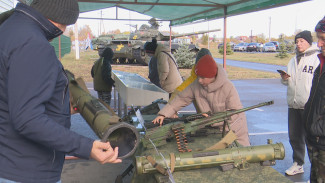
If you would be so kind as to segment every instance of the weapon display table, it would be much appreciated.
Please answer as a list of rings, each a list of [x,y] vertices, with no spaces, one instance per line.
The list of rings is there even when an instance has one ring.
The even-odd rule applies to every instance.
[[[226,171],[222,171],[220,166],[216,166],[214,167],[180,171],[176,171],[172,173],[173,178],[176,183],[196,183],[200,182],[211,183],[219,182],[224,183],[235,183],[239,182],[244,183],[258,183],[262,182],[275,183],[288,183],[292,181],[285,177],[285,176],[278,172],[270,166],[261,166],[260,163],[249,163],[247,169],[239,170],[238,168],[234,168]],[[221,138],[221,133],[210,133],[215,130],[208,132],[207,136],[191,137],[192,142],[188,142],[188,147],[194,151],[203,150],[217,143]],[[170,182],[168,176],[165,176],[159,173],[145,174],[139,174],[135,173],[132,182],[137,183],[143,182],[150,183],[165,183]],[[173,139],[165,145],[158,147],[157,148],[159,152],[165,155],[173,152],[177,153],[178,151],[176,141],[177,140]],[[157,155],[156,149],[145,149],[140,145],[136,153],[136,156],[148,156]],[[147,115],[143,115],[144,120],[147,122],[151,121],[154,116]]]
[[[121,116],[121,111],[122,99],[124,103],[124,114],[128,113],[127,112],[127,106],[145,106],[149,105],[153,101],[158,99],[169,100],[169,94],[149,81],[137,74],[120,71],[113,70],[112,73],[113,73],[112,77],[115,82],[115,88],[118,93],[118,115]],[[114,103],[116,100],[114,96]]]

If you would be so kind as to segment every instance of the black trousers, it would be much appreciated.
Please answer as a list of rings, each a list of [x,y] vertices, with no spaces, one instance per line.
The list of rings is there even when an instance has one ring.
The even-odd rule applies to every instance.
[[[303,109],[297,109],[289,108],[288,111],[288,123],[289,141],[291,145],[293,152],[293,161],[298,163],[298,165],[302,165],[304,164],[305,150],[306,146],[305,139],[305,131],[303,119]]]

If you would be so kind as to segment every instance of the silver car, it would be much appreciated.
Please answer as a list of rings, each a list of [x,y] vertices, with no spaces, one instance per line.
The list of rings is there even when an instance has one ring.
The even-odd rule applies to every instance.
[[[237,44],[234,48],[234,51],[246,51],[246,50],[248,43],[241,43]]]
[[[263,50],[265,52],[276,52],[276,47],[273,43],[269,42],[270,43],[265,43]]]

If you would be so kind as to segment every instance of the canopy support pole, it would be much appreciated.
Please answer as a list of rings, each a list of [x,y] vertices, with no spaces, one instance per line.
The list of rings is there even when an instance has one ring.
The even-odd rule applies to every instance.
[[[169,46],[171,52],[171,39],[172,31],[172,27],[170,26],[171,24],[169,26],[170,30],[169,41]]]
[[[76,21],[75,26],[75,48],[76,56],[76,60],[79,60],[80,59],[79,46],[79,40],[78,36],[79,32],[78,31],[78,26]]]
[[[227,33],[226,35],[227,29],[226,25],[227,21],[227,8],[225,5],[224,10],[224,33],[223,48],[223,67],[226,71],[226,50],[227,46],[226,39]]]

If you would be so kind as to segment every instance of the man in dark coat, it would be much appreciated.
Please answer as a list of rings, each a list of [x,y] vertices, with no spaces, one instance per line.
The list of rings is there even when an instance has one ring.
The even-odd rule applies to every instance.
[[[84,137],[69,130],[71,124],[70,119],[70,109],[68,79],[62,65],[56,56],[54,48],[48,42],[62,34],[67,26],[75,23],[79,15],[79,9],[77,0],[34,0],[30,6],[18,2],[13,14],[0,25],[0,100],[0,182],[16,182],[33,183],[38,182],[47,183],[60,182],[62,169],[65,157],[65,153],[85,159],[92,158],[102,163],[122,161],[117,159],[118,149],[113,150],[109,143],[105,143]]]
[[[325,60],[325,17],[321,20],[320,20],[316,26],[315,30],[317,34],[318,41],[318,45],[321,49],[321,53],[318,56],[320,63],[316,70],[315,70],[313,79],[312,86],[309,98],[305,106],[304,115],[305,126],[306,134],[306,141],[309,158],[311,164],[310,183],[325,182],[325,70],[324,66]]]
[[[113,62],[112,59],[114,55],[114,53],[112,49],[108,47],[106,48],[105,48],[101,54],[99,59],[95,62],[91,70],[91,74],[93,78],[94,89],[98,94],[98,98],[105,102],[106,104],[110,105],[111,101],[111,92],[115,82],[111,77],[112,68],[110,63]]]

